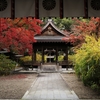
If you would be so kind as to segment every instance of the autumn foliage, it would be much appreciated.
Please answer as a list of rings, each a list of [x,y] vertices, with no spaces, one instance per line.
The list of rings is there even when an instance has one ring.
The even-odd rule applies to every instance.
[[[63,40],[67,42],[69,42],[75,45],[79,44],[80,42],[80,44],[84,42],[85,38],[85,35],[94,35],[97,40],[100,36],[100,18],[99,17],[95,18],[93,17],[89,19],[80,19],[82,20],[75,18],[74,20],[73,18],[74,24],[73,23],[72,28],[70,32],[65,31],[66,36]]]
[[[73,62],[75,66],[74,67],[75,71],[79,78],[83,81],[84,85],[91,87],[94,90],[96,90],[100,92],[100,38],[98,38],[98,42],[95,38],[95,37],[87,35],[86,36],[85,41],[82,45],[81,47],[76,49],[76,53],[74,55],[70,55],[70,58]]]
[[[74,28],[74,35],[78,37],[79,36],[85,37],[84,38],[84,40],[79,48],[75,47],[74,48],[74,53],[71,55],[69,55],[70,60],[74,61],[73,62],[75,71],[79,78],[83,81],[84,85],[88,86],[94,90],[100,92],[100,18],[90,18],[92,19],[85,20],[81,20],[75,19],[76,23],[75,27]],[[76,40],[74,39],[75,37],[73,36],[73,40]],[[76,34],[78,35],[75,35]],[[79,43],[80,45],[80,42]]]
[[[41,28],[40,26],[41,22],[39,19],[37,19],[29,17],[30,18],[17,18],[13,20],[9,18],[5,19],[4,18],[0,18],[0,50],[4,48],[5,48],[10,51],[13,52],[20,54],[24,54],[26,49],[28,49],[30,54],[32,53],[32,45],[31,43],[35,42],[34,37],[35,34],[40,34]]]

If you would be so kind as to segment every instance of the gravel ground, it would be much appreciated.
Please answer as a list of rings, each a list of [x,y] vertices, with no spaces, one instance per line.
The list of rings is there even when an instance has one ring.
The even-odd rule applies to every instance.
[[[37,76],[37,74],[12,74],[14,75],[4,76],[0,77],[0,99],[21,99],[25,93],[30,87],[32,83],[33,83]]]
[[[76,93],[79,98],[79,99],[83,99],[87,100],[88,99],[92,99],[96,100],[96,99],[100,100],[100,94],[98,93],[97,93],[88,87],[84,86],[84,85],[81,80],[79,80],[77,76],[74,74],[62,74],[62,76],[71,89]]]
[[[0,76],[0,99],[21,99],[25,93],[30,87],[34,81],[37,77],[37,74],[36,73],[24,74],[26,73],[22,74],[21,73],[19,74],[14,74],[7,76]],[[93,91],[89,88],[83,85],[82,81],[79,80],[75,74],[61,74],[64,79],[71,89],[77,94],[79,98],[83,100],[83,99],[87,100],[88,99],[92,99],[96,100],[96,99],[100,100],[100,95],[97,93]]]

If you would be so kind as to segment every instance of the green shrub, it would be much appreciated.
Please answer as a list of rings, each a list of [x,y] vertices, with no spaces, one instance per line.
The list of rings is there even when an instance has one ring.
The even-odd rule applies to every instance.
[[[0,55],[0,75],[7,75],[11,73],[15,68],[16,66],[16,62],[11,60],[12,59],[8,59],[8,57],[4,55]]]
[[[44,61],[47,62],[47,55],[44,55]],[[42,58],[41,59],[42,61]]]
[[[32,56],[23,56],[25,57],[21,57],[20,60],[21,63],[27,62],[31,62],[32,60]],[[41,60],[42,62],[42,57],[40,53],[36,53],[36,61],[40,62]]]
[[[58,61],[64,61],[64,55],[59,55],[58,57]]]
[[[72,54],[70,55],[68,55],[68,62],[70,65],[74,65],[74,58]]]
[[[25,57],[21,57],[20,60],[21,61],[23,62],[32,61],[32,56],[23,56]]]
[[[98,84],[93,83],[91,86],[92,89],[96,91],[100,92],[100,86],[96,85]]]
[[[92,36],[86,36],[85,43],[82,44],[81,48],[76,49],[76,54],[72,55],[72,57],[70,57],[72,60],[75,66],[75,68],[74,68],[76,73],[82,80],[85,85],[90,86],[92,89],[97,88],[95,89],[100,89],[100,80],[99,82],[100,78],[100,39],[98,39],[98,41]]]
[[[41,62],[42,60],[42,55],[40,53],[36,53],[36,60],[37,62]]]
[[[28,65],[29,63],[29,65],[32,64],[32,56],[24,56],[19,59],[19,64],[22,66]]]

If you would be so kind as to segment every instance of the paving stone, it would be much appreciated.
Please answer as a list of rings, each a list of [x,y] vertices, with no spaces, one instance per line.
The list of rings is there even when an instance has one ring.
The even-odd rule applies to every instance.
[[[38,77],[36,81],[35,82],[28,91],[30,92],[28,92],[24,95],[22,99],[42,100],[42,99],[45,100],[79,100],[79,99],[75,93],[73,93],[75,92],[71,90],[62,78],[60,74],[58,73],[41,73]]]

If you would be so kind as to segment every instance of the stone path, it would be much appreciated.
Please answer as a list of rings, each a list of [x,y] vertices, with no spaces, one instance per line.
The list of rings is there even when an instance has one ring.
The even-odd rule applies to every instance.
[[[58,70],[57,69],[57,65],[43,65],[42,68],[42,72],[57,72]]]
[[[31,87],[25,94],[22,98],[22,100],[28,99],[31,100],[79,100],[79,98],[77,96],[74,92],[74,90],[73,92],[65,82],[61,76],[60,73],[40,73],[36,80],[32,85]]]

